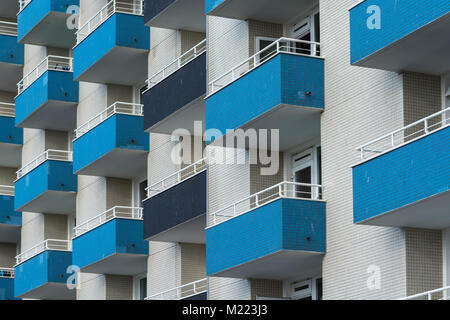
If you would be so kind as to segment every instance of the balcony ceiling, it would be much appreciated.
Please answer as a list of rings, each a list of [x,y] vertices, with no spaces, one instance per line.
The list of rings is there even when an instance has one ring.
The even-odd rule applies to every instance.
[[[20,298],[28,299],[49,300],[76,300],[76,290],[68,290],[66,283],[47,283],[43,285],[20,296]]]
[[[22,66],[13,64],[0,62],[0,91],[6,91],[11,92],[17,94],[17,83],[21,80],[22,76]]]
[[[206,219],[205,214],[202,214],[184,223],[178,225],[168,230],[147,239],[147,241],[168,242],[184,243],[205,244],[206,242],[206,233],[205,235]]]
[[[0,12],[2,13],[2,17],[12,19],[16,19],[16,14],[18,13],[19,9],[19,1],[17,0],[1,0],[0,3]]]
[[[0,224],[0,243],[19,243],[20,240],[21,230],[20,226],[3,224]]]
[[[283,24],[288,22],[302,12],[311,9],[318,4],[318,0],[281,0],[277,1],[269,0],[225,0],[222,4],[216,7],[211,13],[213,15],[244,20],[250,19],[268,22]]]
[[[67,215],[71,214],[75,212],[76,204],[76,192],[57,191],[49,190],[26,204],[17,210],[15,211],[39,212],[43,212],[51,214],[62,214]]]
[[[147,25],[154,27],[171,29],[195,31],[205,33],[206,29],[205,0],[192,0],[188,1],[184,0],[176,0],[165,9],[153,18]]]
[[[140,274],[146,272],[147,268],[147,255],[127,254],[114,254],[104,259],[83,268],[81,271],[85,273],[103,274],[122,275],[128,275],[128,276]]]
[[[74,129],[76,126],[76,109],[77,103],[72,103],[60,101],[50,101],[39,108],[32,114],[18,125],[19,127],[28,128],[45,129],[62,131],[66,131],[69,129]]]
[[[0,162],[0,167],[4,167],[17,168],[21,167],[22,163],[21,162],[22,149],[22,145],[15,144],[1,143],[0,144],[0,155],[1,153]]]

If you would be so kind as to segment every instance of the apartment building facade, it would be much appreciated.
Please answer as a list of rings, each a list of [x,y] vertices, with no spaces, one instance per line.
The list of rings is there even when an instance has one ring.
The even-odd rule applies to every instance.
[[[448,286],[449,221],[448,126],[450,114],[450,65],[447,54],[450,7],[449,1],[331,0],[280,1],[230,0],[25,0],[5,2],[0,9],[0,122],[0,299],[247,300],[398,299]],[[447,298],[445,289],[416,298]]]

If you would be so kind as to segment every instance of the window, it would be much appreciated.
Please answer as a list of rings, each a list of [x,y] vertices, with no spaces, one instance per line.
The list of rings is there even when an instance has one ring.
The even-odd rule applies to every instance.
[[[147,190],[147,179],[139,184],[139,204],[142,204],[143,202],[147,197],[146,188]]]
[[[258,59],[260,63],[261,63],[270,58],[276,51],[276,47],[275,45],[269,48],[266,47],[270,46],[270,45],[278,39],[273,38],[263,37],[256,37],[256,44],[255,49],[256,47],[256,53],[266,48],[268,50],[265,50],[259,54]]]

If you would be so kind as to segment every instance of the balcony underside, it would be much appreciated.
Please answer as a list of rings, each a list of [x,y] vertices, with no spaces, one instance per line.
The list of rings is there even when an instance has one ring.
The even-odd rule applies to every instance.
[[[447,53],[450,52],[450,41],[443,41],[443,36],[448,34],[450,27],[450,12],[448,14],[430,23],[410,34],[393,43],[354,63],[353,65],[398,72],[408,71],[436,75],[441,75],[450,71],[450,55]]]
[[[148,50],[116,46],[105,55],[76,78],[75,80],[96,83],[106,83],[131,86],[144,83],[147,77],[148,55]]]
[[[214,4],[221,1],[214,0],[206,0],[208,4],[206,10],[212,10],[206,13],[209,15],[244,20],[249,19],[282,24],[287,22],[293,18],[301,12],[301,10],[311,9],[315,4],[319,4],[317,0],[282,0],[278,1],[268,0],[224,0],[218,5]]]
[[[72,48],[75,44],[75,29],[70,30],[67,26],[67,21],[71,17],[64,12],[51,11],[18,41],[22,43],[52,47],[67,48]],[[29,8],[25,8],[22,14]]]
[[[188,243],[193,243],[202,244],[206,243],[205,229],[206,225],[206,219],[205,214],[203,214],[158,234],[150,237],[146,240],[150,241],[165,242]]]
[[[69,290],[66,283],[55,283],[49,282],[37,288],[27,292],[19,296],[19,298],[28,299],[51,300],[72,300],[76,299],[76,290]]]
[[[449,202],[450,204],[450,191],[446,191],[400,208],[377,216],[373,218],[360,222],[359,224],[378,226],[395,227],[405,227],[414,228],[433,229],[438,230],[450,227]]]
[[[0,224],[0,243],[19,243],[21,234],[21,227],[16,225],[4,224]]]
[[[209,276],[251,279],[263,279],[284,280],[298,278],[298,279],[312,277],[321,273],[323,253],[306,252],[291,250],[281,250],[274,253],[217,273]]]
[[[17,0],[4,0],[0,1],[0,8],[1,16],[5,18],[16,19],[17,12],[19,11],[19,5]]]
[[[279,147],[281,152],[296,146],[307,142],[320,136],[320,122],[322,110],[317,108],[302,107],[291,105],[281,104],[240,127],[242,130],[254,129],[258,130],[263,129],[271,130],[274,129],[279,129],[280,143]],[[214,141],[213,145],[222,145],[227,138],[227,135]],[[258,148],[257,140],[255,143],[247,142],[246,148]],[[272,148],[272,138],[268,142],[268,149]],[[270,139],[270,130],[268,134]]]
[[[148,152],[143,150],[135,150],[117,148],[76,172],[77,175],[98,176],[128,179],[139,176],[145,173],[147,169],[147,156]]]
[[[0,91],[17,92],[17,83],[21,80],[22,76],[22,71],[23,67],[20,65],[2,62],[0,62]]]
[[[77,103],[61,101],[54,101],[50,100],[43,105],[17,125],[19,127],[27,128],[44,129],[63,131],[67,131],[68,129],[72,129],[76,127],[76,109]]]
[[[19,168],[21,165],[22,145],[17,144],[5,143],[0,143],[0,167],[4,167]]]
[[[16,211],[20,211],[33,212],[55,214],[62,214],[66,215],[74,213],[76,208],[76,192],[59,191],[49,190],[47,191],[19,208],[16,209]]]
[[[182,128],[188,130],[192,134],[194,134],[194,121],[201,121],[202,127],[202,132],[204,132],[205,126],[205,108],[204,95],[186,105],[174,113],[152,126],[145,131],[150,132],[166,134],[172,134],[174,130]]]
[[[85,273],[103,274],[122,275],[128,275],[128,276],[140,274],[147,271],[147,255],[132,254],[126,253],[119,253],[108,256],[104,259],[82,268],[81,271]]]
[[[154,27],[178,30],[187,30],[206,33],[206,29],[205,4],[205,0],[193,0],[189,1],[183,0],[175,0],[165,8],[158,13],[154,12],[148,12],[151,10],[146,10],[146,25]]]

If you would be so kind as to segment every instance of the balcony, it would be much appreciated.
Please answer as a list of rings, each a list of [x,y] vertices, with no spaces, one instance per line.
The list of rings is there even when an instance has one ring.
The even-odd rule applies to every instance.
[[[147,156],[149,149],[149,135],[143,131],[143,111],[142,105],[122,102],[116,102],[75,130],[75,139],[73,143],[74,155],[74,172],[79,175],[101,176],[131,179],[147,171]]]
[[[149,28],[144,25],[143,8],[143,0],[129,3],[112,0],[77,31],[77,44],[74,50],[75,67],[74,78],[78,81],[82,81],[98,83],[105,83],[131,86],[143,83],[147,76],[148,62],[147,57],[150,45],[150,35]]]
[[[19,12],[17,17],[18,21],[18,41],[22,43],[52,47],[67,48],[71,48],[75,43],[75,32],[76,26],[75,19],[71,16],[75,14],[74,6],[79,7],[79,0],[19,0]]]
[[[411,1],[367,0],[360,2],[350,9],[351,64],[358,66],[399,72],[408,71],[429,74],[440,75],[450,71],[450,58],[448,54],[450,47],[450,42],[441,40],[447,37],[450,26],[450,1],[444,0],[426,1],[428,0]]]
[[[205,0],[154,0],[145,2],[145,22],[147,26],[177,30],[187,30],[206,33],[206,28],[205,5]]]
[[[450,227],[450,218],[448,214],[448,206],[450,199],[450,150],[448,144],[450,136],[450,107],[431,116],[381,137],[358,148],[361,155],[361,162],[353,166],[353,197],[354,223],[379,226],[420,228],[429,229],[442,229]]]
[[[36,212],[54,214],[63,214],[67,215],[75,212],[76,205],[77,177],[73,174],[72,153],[68,151],[54,150],[47,150],[32,161],[17,171],[17,179],[15,182],[15,210],[19,211]]]
[[[22,128],[15,127],[15,108],[14,104],[8,103],[0,102],[0,154],[2,155],[0,158],[0,166],[5,167],[19,167],[21,164],[21,159],[23,139],[23,132]]]
[[[0,267],[0,301],[7,300],[16,300],[14,294],[14,269],[8,268],[4,268]]]
[[[313,42],[281,38],[209,83],[209,94],[206,99],[206,130],[211,129],[219,130],[223,134],[238,129],[280,129],[280,150],[285,150],[310,140],[320,135],[320,115],[324,108],[324,60],[320,56],[320,44]],[[214,137],[220,141],[222,137]]]
[[[318,0],[304,0],[300,1],[296,0],[281,0],[277,1],[265,0],[205,0],[205,13],[208,15],[244,20],[252,19],[253,20],[283,24],[295,18],[300,12],[309,10],[314,6],[318,4]]]
[[[0,91],[16,92],[16,85],[22,75],[22,71],[24,60],[24,45],[17,43],[17,23],[4,21],[0,21]]]
[[[206,158],[199,161],[183,169],[148,187],[147,192],[148,197],[144,202],[144,239],[151,241],[191,243],[205,243],[205,230],[206,199],[207,193]]]
[[[72,261],[71,242],[66,240],[56,240],[50,239],[42,242],[18,255],[16,259],[14,286],[15,297],[28,299],[55,300],[64,300],[75,299],[76,291],[68,289],[67,284],[68,277],[72,274],[67,273],[68,267],[72,265]]]
[[[194,121],[202,121],[204,124],[205,112],[205,108],[204,99],[206,91],[206,39],[198,44],[161,70],[152,76],[147,81],[147,88],[144,94],[145,116],[144,128],[150,132],[170,134],[175,130],[181,128],[187,129],[191,132],[194,132]]]
[[[0,243],[18,243],[20,239],[20,228],[22,224],[22,213],[14,211],[14,186],[8,186],[0,185]]]
[[[73,81],[73,58],[54,56],[48,56],[43,60],[18,83],[18,95],[16,98],[16,126],[27,128],[46,129],[64,131],[75,128],[76,124],[76,108],[78,100],[79,87],[77,82]]]
[[[79,266],[84,273],[112,274],[117,275],[136,275],[147,271],[147,259],[149,251],[148,243],[143,240],[142,213],[142,208],[115,207],[78,225],[74,228],[75,232],[75,236],[73,240],[73,256],[74,264]]]
[[[308,278],[320,273],[322,264],[322,258],[325,251],[325,231],[326,223],[325,202],[321,201],[322,187],[318,185],[309,185],[290,182],[283,182],[210,214],[209,219],[209,226],[206,231],[207,247],[207,276],[214,276],[236,278],[247,278],[285,280],[295,278]]]
[[[148,297],[144,300],[186,300],[184,301],[193,300],[207,300],[207,278],[197,281],[174,288]]]

